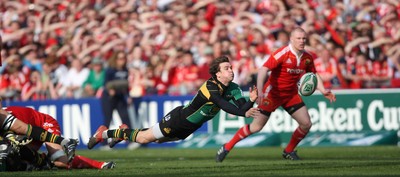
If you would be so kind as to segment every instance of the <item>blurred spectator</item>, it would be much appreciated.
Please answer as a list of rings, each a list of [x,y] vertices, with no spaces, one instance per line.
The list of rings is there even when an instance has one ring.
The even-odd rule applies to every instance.
[[[383,46],[385,47],[380,48],[374,52],[376,56],[376,58],[373,62],[373,71],[372,75],[373,79],[373,87],[378,88],[387,88],[391,87],[391,80],[393,76],[393,72],[394,68],[390,67],[388,63],[388,59],[387,56],[385,56],[384,52],[389,49],[388,45]]]
[[[365,88],[371,88],[373,83],[372,80],[372,74],[373,70],[371,61],[366,59],[368,58],[362,53],[358,53],[355,57],[355,62],[349,64],[349,69],[351,81],[349,85],[350,85],[350,88],[358,88],[356,89]]]
[[[93,96],[100,97],[101,95],[102,90],[103,92],[103,88],[105,77],[105,71],[103,67],[103,61],[99,57],[95,57],[90,63],[90,70],[89,74],[87,78],[82,85],[83,93],[82,97],[95,97]]]
[[[65,77],[62,81],[60,90],[58,90],[58,94],[62,97],[67,98],[78,98],[82,97],[82,94],[83,90],[81,87],[88,77],[90,72],[88,68],[84,68],[81,60],[79,59],[74,59],[71,61],[71,65]]]
[[[238,83],[241,87],[242,90],[249,90],[249,86],[250,87],[256,84],[255,77],[254,79],[253,75],[256,69],[255,66],[254,61],[250,56],[248,51],[242,50],[239,52],[240,58],[237,60],[232,61],[232,65],[235,76],[233,82]]]
[[[0,88],[0,94],[2,98],[10,100],[20,100],[21,98],[20,96],[22,89],[23,86],[28,80],[29,75],[28,75],[22,71],[21,59],[19,55],[12,55],[6,59],[8,63],[4,73],[1,75]]]
[[[198,79],[198,75],[199,69],[197,65],[195,65],[194,60],[191,53],[188,51],[181,51],[176,55],[177,56],[170,59],[172,63],[171,69],[169,71],[169,81],[170,85],[169,87],[168,94],[173,95],[179,95],[194,94],[196,91],[197,86],[195,81]]]
[[[334,50],[332,56],[334,57],[335,61],[337,64],[337,76],[340,84],[340,88],[348,88],[348,83],[347,81],[349,78],[347,70],[346,57],[343,48],[337,46]]]
[[[206,46],[202,52],[202,54],[200,57],[202,62],[203,63],[199,65],[198,80],[198,82],[204,83],[207,80],[212,76],[207,72],[204,72],[209,70],[209,67],[211,63],[214,58],[213,55],[213,51],[211,47],[209,46],[207,46],[207,48]]]
[[[337,70],[337,63],[333,57],[331,57],[330,51],[326,50],[328,49],[323,49],[319,54],[320,57],[316,58],[314,62],[315,64],[316,70],[319,74],[320,75],[323,82],[324,87],[328,89],[332,89],[340,87],[340,84],[337,75],[338,71]]]
[[[129,95],[129,81],[128,83],[129,72],[127,66],[127,57],[125,53],[121,51],[116,51],[109,60],[109,64],[105,72],[104,87],[101,99],[103,111],[105,119],[105,126],[109,127],[113,118],[113,113],[116,109],[123,123],[131,127],[131,124],[127,110],[128,106],[132,101]]]
[[[43,86],[41,81],[40,72],[36,70],[33,70],[30,75],[29,81],[24,84],[21,91],[21,99],[22,101],[33,100],[42,100],[46,98],[46,96],[42,89]]]
[[[145,79],[139,70],[139,68],[132,67],[128,69],[129,71],[128,81],[129,85],[129,96],[134,98],[143,96],[145,94],[146,90],[145,82],[147,81]]]
[[[47,63],[44,63],[42,66],[42,72],[40,77],[40,81],[42,85],[42,88],[41,88],[44,95],[44,98],[49,99],[56,99],[59,97],[57,92],[55,89],[55,85],[53,81],[52,80],[52,70],[51,66]]]
[[[226,55],[234,61],[248,60],[248,62],[237,62],[235,69],[243,87],[251,83],[250,75],[254,77],[253,69],[243,72],[247,68],[257,68],[270,53],[288,42],[288,32],[297,25],[302,27],[310,34],[307,50],[318,58],[324,48],[331,52],[339,69],[338,76],[340,85],[333,88],[349,88],[346,82],[355,78],[348,69],[355,61],[356,53],[365,54],[367,62],[373,62],[375,67],[388,67],[387,73],[374,73],[370,87],[400,87],[399,61],[400,19],[400,2],[395,0],[359,0],[355,1],[341,0],[268,0],[228,1],[224,0],[146,1],[125,0],[121,1],[102,0],[80,1],[40,0],[30,1],[13,1],[0,1],[0,34],[3,38],[1,55],[3,59],[2,74],[8,68],[6,59],[17,54],[22,60],[22,65],[29,70],[22,70],[28,77],[30,69],[42,72],[45,62],[51,66],[52,71],[49,75],[55,86],[55,90],[59,90],[65,73],[74,59],[79,59],[86,68],[96,56],[109,61],[115,52],[122,51],[127,54],[127,67],[138,67],[144,89],[143,95],[150,94],[192,94],[191,87],[203,80],[202,72],[188,75],[187,82],[182,80],[182,73],[197,67],[206,68],[207,57]],[[192,58],[191,65],[183,65],[184,53],[190,53],[184,58]],[[151,64],[151,58],[159,58],[160,64]],[[247,52],[248,56],[244,58],[240,53]],[[334,51],[341,53],[338,59]],[[177,85],[181,80],[183,85]],[[190,81],[195,84],[186,84]],[[59,97],[53,94],[52,98]]]
[[[148,83],[146,86],[145,91],[146,89],[146,94],[151,95],[163,95],[167,93],[168,85],[168,78],[167,73],[163,72],[165,64],[162,60],[161,62],[161,57],[157,55],[154,55],[150,57],[149,64],[145,72],[143,73],[144,77],[147,77]]]

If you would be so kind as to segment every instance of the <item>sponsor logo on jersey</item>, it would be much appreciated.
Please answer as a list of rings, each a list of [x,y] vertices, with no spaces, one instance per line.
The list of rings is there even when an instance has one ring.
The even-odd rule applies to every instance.
[[[300,74],[306,71],[302,69],[295,69],[287,68],[287,72],[291,74]]]
[[[289,59],[287,59],[286,62],[288,64],[292,64],[292,61]]]
[[[40,141],[45,141],[47,136],[47,130],[46,132],[42,132],[40,136]]]
[[[265,106],[269,106],[267,105],[271,104],[271,101],[267,98],[264,98],[263,101],[263,105]]]
[[[55,126],[51,123],[45,122],[43,125],[44,130],[45,129],[50,128]]]
[[[310,58],[306,58],[305,61],[305,65],[310,65],[311,63],[311,59]]]
[[[171,128],[169,128],[167,127],[163,129],[166,134],[169,134],[171,132]]]

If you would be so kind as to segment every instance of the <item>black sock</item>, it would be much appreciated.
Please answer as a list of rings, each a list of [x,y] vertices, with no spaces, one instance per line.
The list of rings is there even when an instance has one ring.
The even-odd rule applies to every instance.
[[[146,129],[116,129],[112,130],[108,130],[107,133],[108,138],[118,138],[131,141],[136,142],[136,138],[139,131],[144,130],[148,130]]]
[[[64,140],[64,138],[58,135],[53,134],[47,131],[42,128],[30,125],[29,123],[28,125],[28,129],[26,134],[27,136],[32,138],[35,140],[45,142],[49,142],[59,144]]]

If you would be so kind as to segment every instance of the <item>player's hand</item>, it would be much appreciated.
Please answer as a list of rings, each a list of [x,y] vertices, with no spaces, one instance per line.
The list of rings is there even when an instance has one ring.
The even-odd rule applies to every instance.
[[[326,98],[329,100],[330,100],[331,103],[336,101],[336,97],[334,93],[333,94],[330,90],[326,90],[323,92],[322,93],[325,97]]]
[[[247,111],[246,112],[245,117],[254,117],[258,115],[259,114],[261,114],[258,108],[251,108]]]
[[[30,137],[24,137],[21,139],[16,140],[19,142],[19,145],[26,145],[32,142],[34,140]]]
[[[257,102],[258,105],[262,105],[263,100],[264,98],[264,94],[261,92],[259,92]]]
[[[255,102],[257,100],[258,96],[258,90],[256,86],[254,84],[254,86],[249,88],[249,93],[250,93],[249,97],[251,102]]]

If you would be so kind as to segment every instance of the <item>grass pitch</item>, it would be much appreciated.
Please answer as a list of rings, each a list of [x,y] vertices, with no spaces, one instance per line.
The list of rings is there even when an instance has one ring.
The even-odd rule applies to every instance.
[[[394,146],[375,146],[371,147],[338,147],[298,148],[298,154],[304,160],[298,161],[292,161],[284,160],[281,155],[282,148],[274,147],[237,148],[230,152],[230,153],[223,163],[215,163],[215,154],[218,149],[187,149],[141,148],[136,150],[116,149],[110,151],[90,150],[78,150],[77,154],[82,155],[103,161],[114,161],[118,164],[115,169],[109,170],[85,169],[24,172],[1,172],[0,176],[28,176],[32,177],[43,176],[51,177],[56,176],[124,176],[147,177],[151,176],[164,177],[172,176],[176,177],[180,176],[189,177],[195,176],[204,177],[210,177],[214,176],[225,177],[282,176],[330,176],[334,177],[339,176],[400,176],[400,147]]]

